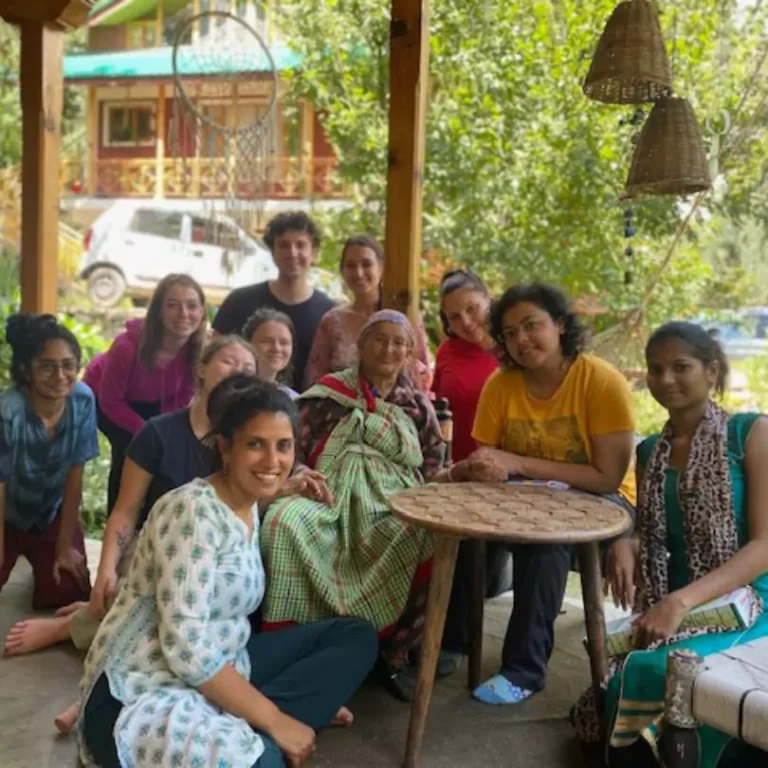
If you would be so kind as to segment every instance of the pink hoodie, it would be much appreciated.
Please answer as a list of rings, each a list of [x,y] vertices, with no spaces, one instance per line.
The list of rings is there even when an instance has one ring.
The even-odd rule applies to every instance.
[[[93,359],[84,373],[83,380],[94,392],[99,407],[107,418],[121,428],[133,434],[139,431],[145,420],[129,406],[131,402],[158,402],[161,413],[168,413],[188,406],[194,394],[194,379],[193,368],[188,358],[188,350],[185,346],[171,363],[162,368],[147,368],[137,359],[142,325],[142,320],[131,320],[126,323],[126,330],[115,338],[109,350]]]

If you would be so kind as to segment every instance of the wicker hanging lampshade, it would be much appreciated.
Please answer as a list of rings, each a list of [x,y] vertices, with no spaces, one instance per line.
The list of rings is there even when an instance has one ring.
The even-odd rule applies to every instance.
[[[583,87],[586,96],[597,101],[614,104],[643,103],[652,101],[671,91],[672,79],[670,64],[662,35],[658,14],[649,0],[626,0],[618,5],[608,20],[599,42]]]
[[[685,195],[708,190],[711,186],[708,160],[703,147],[701,132],[693,108],[686,99],[677,97],[663,97],[656,102],[638,138],[626,186],[627,197],[636,197],[643,194],[664,195]]]

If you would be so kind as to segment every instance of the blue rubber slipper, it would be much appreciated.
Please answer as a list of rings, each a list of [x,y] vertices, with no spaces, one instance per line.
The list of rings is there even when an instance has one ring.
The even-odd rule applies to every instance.
[[[523,688],[512,683],[500,674],[498,674],[479,686],[473,691],[472,696],[477,700],[490,705],[506,705],[520,703],[532,695],[533,691]]]

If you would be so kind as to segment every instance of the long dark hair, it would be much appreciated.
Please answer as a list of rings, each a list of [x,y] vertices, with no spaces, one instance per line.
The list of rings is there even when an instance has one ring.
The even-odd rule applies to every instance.
[[[32,360],[40,354],[47,343],[53,340],[62,340],[70,347],[79,367],[81,362],[82,354],[80,345],[73,333],[50,314],[19,314],[10,315],[6,322],[6,340],[12,350],[11,377],[18,386],[29,384]]]
[[[455,335],[451,329],[446,315],[443,310],[443,300],[449,295],[457,291],[467,289],[476,291],[490,298],[489,292],[486,286],[480,277],[471,271],[463,269],[455,269],[445,272],[441,279],[439,289],[440,308],[439,312],[441,321],[445,335],[449,337],[454,337]]]
[[[359,234],[348,238],[343,245],[339,263],[339,272],[343,271],[347,250],[351,247],[356,246],[370,249],[374,254],[379,264],[383,266],[385,256],[384,249],[381,243],[375,238],[368,234]],[[383,297],[383,292],[381,282],[378,287],[379,289],[379,299],[376,306],[377,311],[382,309]]]
[[[191,335],[186,344],[189,363],[194,365],[199,358],[207,333],[207,319],[205,294],[197,281],[187,275],[178,273],[172,273],[163,278],[158,284],[151,299],[146,315],[142,324],[138,355],[140,361],[146,368],[152,368],[155,364],[155,359],[162,346],[164,330],[162,319],[162,313],[166,292],[174,286],[178,285],[195,290],[202,306],[203,318],[197,330]]]
[[[502,349],[504,363],[508,368],[519,367],[509,355],[503,334],[503,316],[509,309],[521,303],[531,303],[548,313],[553,321],[562,323],[564,329],[561,338],[561,352],[566,357],[575,357],[586,349],[588,338],[587,331],[572,308],[565,294],[556,287],[541,283],[529,283],[509,287],[491,311],[491,333]]]
[[[691,355],[701,362],[705,368],[714,363],[718,363],[718,375],[715,384],[715,393],[719,396],[724,395],[729,369],[729,365],[727,357],[719,341],[700,325],[694,323],[679,321],[672,321],[661,326],[652,334],[647,343],[645,353],[647,359],[655,345],[665,341],[673,340],[681,342],[690,351]]]
[[[253,312],[246,322],[242,330],[243,337],[250,343],[254,332],[263,324],[269,322],[275,322],[284,325],[290,331],[292,342],[292,353],[287,366],[277,374],[276,379],[280,384],[285,384],[292,380],[293,362],[296,350],[296,333],[294,324],[290,317],[284,313],[269,307],[263,307]]]

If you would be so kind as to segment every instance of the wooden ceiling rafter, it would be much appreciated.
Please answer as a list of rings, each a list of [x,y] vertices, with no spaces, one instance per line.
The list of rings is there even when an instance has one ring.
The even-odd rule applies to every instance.
[[[96,0],[33,0],[0,0],[0,15],[5,21],[16,24],[27,22],[41,23],[65,30],[71,30],[85,25],[88,19],[88,15]]]

